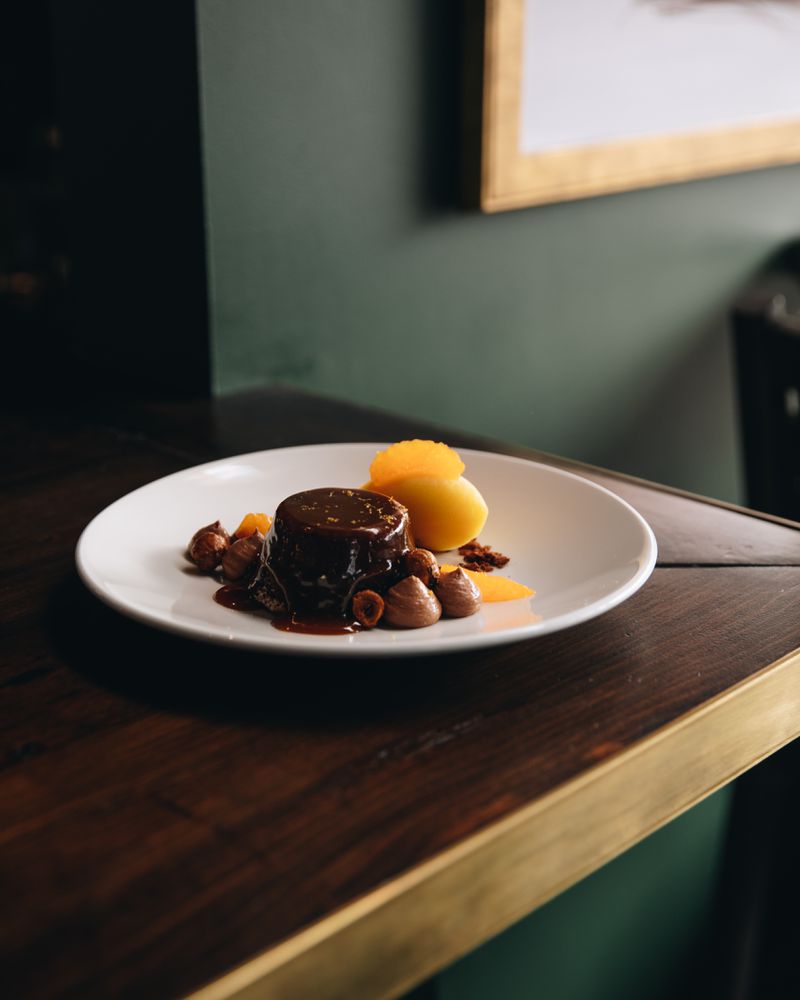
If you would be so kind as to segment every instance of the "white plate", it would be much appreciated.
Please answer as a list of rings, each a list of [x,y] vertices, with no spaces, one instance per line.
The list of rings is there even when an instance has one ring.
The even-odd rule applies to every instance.
[[[218,518],[232,531],[245,513],[254,509],[271,513],[284,497],[309,487],[358,485],[367,479],[369,463],[383,444],[339,444],[306,446],[253,453],[194,467],[148,484],[108,506],[85,528],[76,551],[77,568],[89,589],[116,610],[147,624],[197,639],[238,647],[288,654],[374,656],[440,653],[511,642],[560,630],[598,616],[633,595],[651,575],[656,559],[656,540],[648,524],[630,505],[609,491],[585,479],[553,467],[491,453],[458,449],[467,466],[465,474],[485,497],[491,513],[480,539],[512,558],[504,573],[536,590],[536,597],[486,605],[471,618],[446,620],[420,630],[377,629],[350,635],[310,635],[277,631],[265,618],[223,608],[212,600],[217,581],[197,574],[184,558],[185,545],[197,528]]]

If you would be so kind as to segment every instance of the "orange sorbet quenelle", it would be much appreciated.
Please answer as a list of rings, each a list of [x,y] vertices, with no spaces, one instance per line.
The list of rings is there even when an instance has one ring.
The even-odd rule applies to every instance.
[[[363,488],[390,496],[408,509],[416,544],[434,551],[445,551],[459,547],[477,536],[484,527],[489,509],[477,488],[462,475],[465,466],[457,452],[443,443],[417,439],[398,442],[377,454],[370,467],[370,479]]]

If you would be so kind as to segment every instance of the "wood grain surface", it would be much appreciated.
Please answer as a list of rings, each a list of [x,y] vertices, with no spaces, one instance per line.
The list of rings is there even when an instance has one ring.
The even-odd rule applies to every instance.
[[[21,414],[3,424],[3,519],[9,530],[2,609],[6,635],[0,678],[0,884],[7,904],[0,915],[2,966],[8,996],[164,998],[183,995],[418,868],[664,731],[800,647],[800,548],[796,529],[588,469],[641,509],[657,533],[662,562],[642,592],[601,618],[564,632],[495,650],[407,661],[339,662],[293,659],[228,651],[161,634],[127,620],[99,603],[80,585],[73,567],[73,547],[82,528],[105,505],[143,483],[208,458],[260,448],[317,441],[393,439],[435,433],[425,425],[285,390],[215,402],[103,407],[103,419],[88,411]],[[490,442],[451,433],[452,444],[492,447]],[[413,983],[416,972],[404,969],[395,984]]]

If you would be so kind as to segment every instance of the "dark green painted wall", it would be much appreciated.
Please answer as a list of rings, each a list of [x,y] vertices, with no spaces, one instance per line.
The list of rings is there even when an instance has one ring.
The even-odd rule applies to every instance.
[[[669,1000],[713,995],[701,982],[703,957],[712,951],[711,919],[714,903],[713,892],[730,800],[726,791],[715,794],[447,970],[437,982],[436,1000]]]
[[[720,320],[731,297],[769,251],[798,232],[800,168],[784,168],[486,217],[457,207],[460,3],[417,0],[199,0],[199,33],[215,388],[219,393],[280,380],[624,469],[723,497],[738,497],[740,472],[727,336]]]
[[[733,375],[724,317],[730,300],[766,256],[800,229],[800,168],[785,168],[487,217],[458,207],[461,4],[420,0],[198,0],[200,62],[214,385],[222,393],[279,380],[527,444],[734,500],[741,496]],[[706,910],[728,794],[723,793],[653,838],[444,974],[436,988],[445,1000],[654,996],[640,991],[690,947]],[[570,978],[558,980],[558,955],[570,964]]]

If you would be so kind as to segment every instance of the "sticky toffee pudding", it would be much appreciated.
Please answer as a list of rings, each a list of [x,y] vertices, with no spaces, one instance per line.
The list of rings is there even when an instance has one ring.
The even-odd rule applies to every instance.
[[[391,498],[365,490],[345,488],[320,488],[295,494],[280,502],[262,550],[259,567],[251,587],[252,596],[271,611],[296,617],[327,615],[344,619],[350,614],[352,598],[357,591],[365,589],[383,591],[401,578],[405,555],[412,547],[407,510]]]

